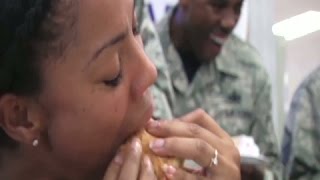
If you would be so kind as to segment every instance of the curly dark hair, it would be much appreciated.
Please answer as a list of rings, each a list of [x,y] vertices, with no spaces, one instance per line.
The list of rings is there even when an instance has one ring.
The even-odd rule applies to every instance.
[[[59,58],[57,56],[62,56],[64,51],[70,42],[72,28],[75,23],[75,18],[73,8],[76,1],[70,0],[1,0],[0,3],[0,98],[9,93],[19,96],[33,96],[38,94],[41,90],[42,81],[41,76],[40,62],[49,57]],[[8,148],[16,146],[14,141],[10,139],[2,129],[0,129],[0,148]]]

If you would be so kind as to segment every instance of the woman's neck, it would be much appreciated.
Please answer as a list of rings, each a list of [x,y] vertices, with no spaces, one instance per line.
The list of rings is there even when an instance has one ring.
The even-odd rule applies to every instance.
[[[0,179],[21,180],[29,179],[36,180],[56,180],[53,176],[49,175],[51,174],[49,170],[49,168],[45,168],[45,163],[40,163],[39,158],[35,155],[28,154],[22,153],[18,150],[8,150],[2,151],[1,149],[0,168]]]
[[[23,161],[20,154],[15,150],[3,150],[1,151],[0,168],[0,179],[7,179],[18,180],[23,178],[24,176],[24,179],[28,179],[31,174],[32,176],[32,173],[27,173],[27,170],[24,168],[27,168],[25,161]],[[32,165],[28,166],[31,167],[31,166]]]
[[[96,172],[87,172],[86,174],[84,170],[78,170],[68,167],[63,163],[58,163],[56,158],[47,158],[49,154],[36,153],[27,150],[21,151],[16,151],[8,150],[6,151],[0,150],[0,180],[4,179],[5,180],[52,180],[77,180],[98,179],[102,179],[103,174],[101,174],[104,169]],[[28,153],[20,153],[22,152],[30,152]]]

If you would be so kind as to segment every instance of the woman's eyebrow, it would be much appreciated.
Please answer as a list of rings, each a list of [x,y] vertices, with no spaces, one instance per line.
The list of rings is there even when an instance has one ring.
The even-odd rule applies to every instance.
[[[124,40],[127,36],[129,33],[129,31],[127,30],[124,31],[116,35],[112,38],[106,42],[99,48],[98,49],[93,55],[89,63],[89,64],[96,59],[97,59],[97,58],[104,50],[116,45],[117,44]]]

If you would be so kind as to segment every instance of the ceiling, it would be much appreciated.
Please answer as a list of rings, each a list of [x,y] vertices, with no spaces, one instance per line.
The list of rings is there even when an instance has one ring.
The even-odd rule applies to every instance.
[[[275,11],[276,9],[275,18],[275,22],[281,21],[282,20],[302,13],[311,10],[320,11],[320,1],[318,0],[275,0]]]

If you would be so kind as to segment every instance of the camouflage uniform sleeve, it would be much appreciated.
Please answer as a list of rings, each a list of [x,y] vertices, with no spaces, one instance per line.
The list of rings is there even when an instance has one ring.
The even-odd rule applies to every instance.
[[[164,93],[156,86],[153,86],[151,90],[152,92],[154,104],[154,111],[153,115],[155,119],[162,119],[169,120],[173,118],[173,116],[171,112],[171,110],[166,97]]]
[[[255,100],[254,105],[255,119],[252,129],[252,135],[259,147],[262,154],[268,158],[269,164],[269,168],[273,174],[275,179],[281,180],[283,172],[282,169],[282,165],[280,159],[280,153],[277,141],[271,114],[272,109],[271,96],[271,88],[268,76],[266,72],[262,69],[256,73],[256,77],[255,82],[256,85],[255,90]]]
[[[282,162],[284,166],[284,179],[288,179],[290,172],[291,168],[292,152],[292,140],[294,129],[293,131],[294,125],[293,118],[289,117],[293,115],[294,114],[290,113],[285,125],[282,142],[281,152],[281,156]]]
[[[290,112],[288,118],[288,126],[293,124],[292,133],[292,150],[288,166],[287,171],[289,175],[290,179],[297,180],[295,179],[304,180],[316,180],[320,179],[320,137],[320,133],[319,110],[317,111],[319,107],[320,103],[319,101],[320,97],[318,94],[320,89],[319,85],[315,90],[307,86],[305,87],[303,86],[299,88],[292,101],[291,106]]]
[[[136,0],[136,14],[137,14],[140,26],[140,31],[142,39],[144,44],[144,48],[147,55],[155,65],[157,69],[158,75],[157,81],[151,89],[154,98],[154,102],[155,108],[154,115],[156,118],[167,119],[171,119],[172,117],[171,109],[170,108],[167,97],[167,93],[171,87],[169,74],[167,66],[159,38],[159,37],[150,16],[148,9],[146,5],[146,1],[140,0]]]

